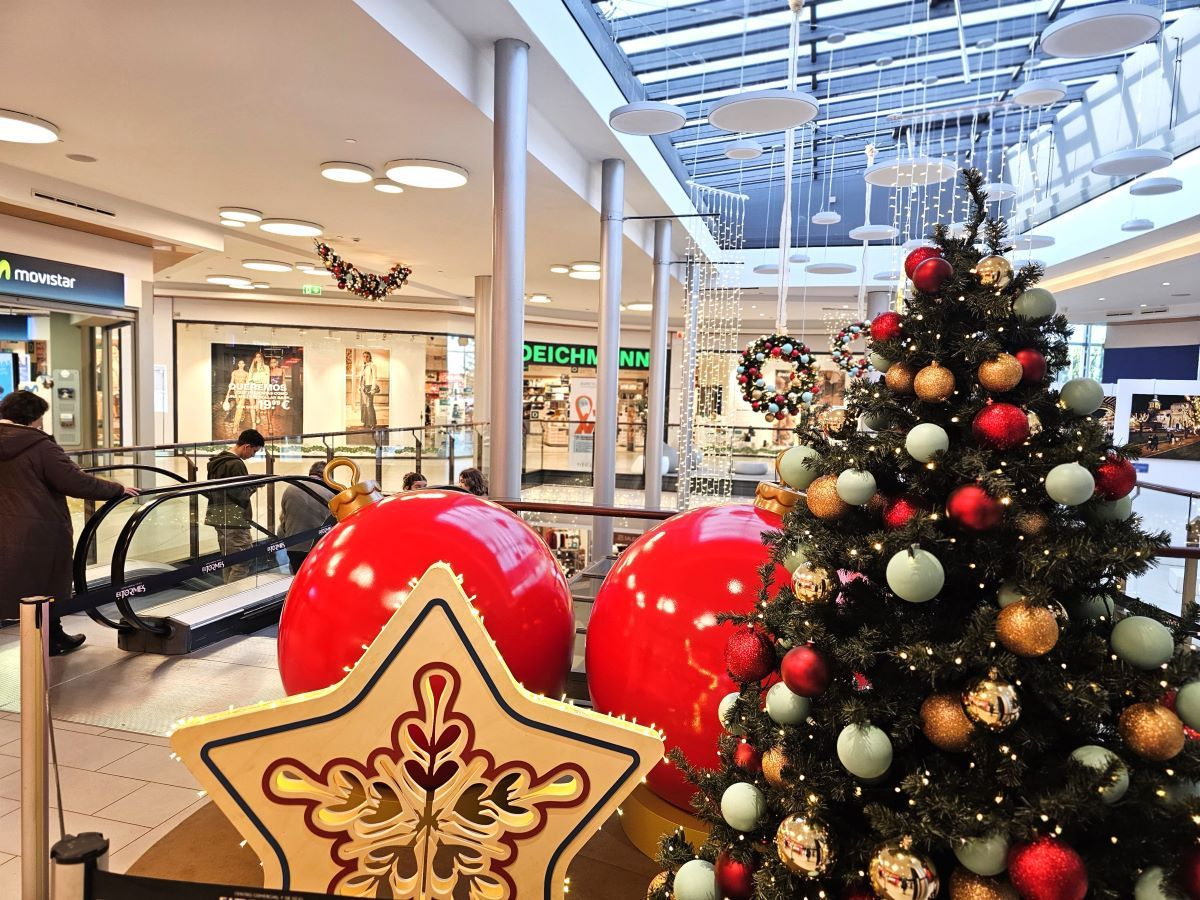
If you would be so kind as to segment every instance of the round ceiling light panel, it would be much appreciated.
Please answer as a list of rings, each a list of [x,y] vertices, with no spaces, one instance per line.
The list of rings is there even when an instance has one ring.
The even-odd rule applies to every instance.
[[[601,268],[600,262],[590,261],[577,261],[570,264],[571,271],[592,272],[599,272]]]
[[[955,163],[949,160],[920,156],[873,164],[868,168],[864,176],[866,181],[875,186],[896,188],[902,187],[925,186],[940,183],[955,177],[957,170]]]
[[[650,312],[653,308],[652,303],[648,302],[640,301],[638,302],[634,302],[627,305],[627,310],[635,312]]]
[[[999,202],[1010,199],[1016,196],[1016,188],[1013,184],[1005,182],[993,182],[985,185],[984,189],[988,202]]]
[[[241,265],[245,268],[262,271],[277,272],[287,272],[291,271],[293,267],[288,263],[280,261],[263,259],[244,259]]]
[[[745,91],[720,99],[710,106],[708,112],[708,121],[714,128],[738,133],[773,132],[798,127],[812,120],[818,113],[818,100],[806,93],[781,89]]]
[[[254,223],[262,221],[263,217],[260,211],[248,208],[236,207],[220,207],[219,212],[220,218],[247,223]]]
[[[385,166],[385,175],[393,181],[406,186],[431,189],[447,189],[456,188],[466,184],[468,179],[468,170],[453,164],[429,159],[399,159],[388,162]]]
[[[900,280],[900,272],[893,270],[886,271],[877,273],[873,276],[873,280],[888,282],[895,282]]]
[[[1040,45],[1042,53],[1058,58],[1085,59],[1117,54],[1150,40],[1157,34],[1161,26],[1160,12],[1153,7],[1136,3],[1119,2],[1081,9],[1049,25],[1041,34]]]
[[[374,178],[374,172],[370,167],[356,163],[340,161],[323,162],[320,168],[322,176],[330,180],[343,183],[364,183],[371,182]]]
[[[1015,90],[1012,96],[1013,101],[1022,106],[1031,107],[1047,106],[1060,101],[1066,96],[1068,90],[1066,85],[1058,80],[1048,79],[1031,79]]]
[[[800,264],[808,263],[811,260],[809,255],[801,252],[794,252],[789,255],[789,263]]]
[[[272,286],[267,282],[258,281],[251,283],[251,287],[255,289],[268,289]]]
[[[548,295],[540,293],[536,293],[528,296],[527,300],[529,303],[540,304],[547,304],[551,302],[551,299]]]
[[[644,136],[667,134],[682,127],[686,121],[686,116],[682,108],[666,102],[642,100],[627,104],[614,109],[609,115],[609,125],[613,130],[626,134]]]
[[[246,223],[242,221],[231,219],[223,219],[225,218],[219,220],[222,226],[232,228],[246,228]]]
[[[1096,175],[1118,177],[1135,177],[1171,165],[1174,160],[1171,154],[1164,150],[1149,148],[1130,148],[1109,153],[1097,159],[1091,167],[1091,172]]]
[[[387,178],[375,178],[373,181],[373,187],[376,191],[387,194],[398,194],[404,192],[404,188],[400,185]]]
[[[813,215],[811,220],[813,225],[820,225],[828,226],[837,224],[841,222],[841,215],[835,211],[821,210]]]
[[[241,288],[249,287],[253,284],[250,279],[241,276],[223,275],[213,275],[205,277],[208,283]]]
[[[833,262],[818,262],[809,264],[805,267],[805,271],[813,274],[830,275],[836,275],[849,274],[857,271],[857,267],[853,264]]]
[[[853,240],[870,241],[891,240],[898,236],[898,229],[890,225],[867,223],[850,230],[848,236]]]
[[[602,274],[598,271],[580,270],[573,270],[568,273],[568,277],[579,280],[596,281],[600,280]]]
[[[779,275],[779,268],[778,264],[764,263],[755,266],[753,270],[754,273],[760,275]]]
[[[555,264],[550,266],[549,271],[554,274],[568,274],[571,270],[570,266],[563,264]]]
[[[278,218],[268,218],[261,221],[260,228],[269,233],[287,236],[304,237],[319,237],[323,231],[322,226],[305,220]]]
[[[1155,196],[1172,193],[1182,190],[1183,184],[1181,180],[1176,177],[1158,177],[1144,178],[1131,185],[1129,191],[1132,196]]]
[[[750,139],[743,139],[731,143],[725,148],[724,155],[729,159],[741,161],[755,160],[763,154],[763,148],[759,143]]]
[[[0,110],[0,141],[31,144],[44,144],[58,141],[59,135],[57,127],[46,120],[20,112],[9,110]]]
[[[1154,228],[1154,224],[1151,220],[1144,218],[1136,218],[1125,221],[1120,227],[1123,232],[1140,232],[1150,230]]]
[[[1056,243],[1056,239],[1052,236],[1032,233],[1012,237],[1012,242],[1014,249],[1021,250],[1033,250],[1044,249],[1052,246]]]

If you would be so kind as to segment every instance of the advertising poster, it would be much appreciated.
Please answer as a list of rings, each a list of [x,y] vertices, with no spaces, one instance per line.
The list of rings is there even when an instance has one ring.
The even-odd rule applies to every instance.
[[[214,440],[235,439],[242,430],[254,427],[268,437],[302,433],[303,347],[253,344],[212,344],[212,435]]]
[[[390,353],[385,349],[346,348],[345,353],[346,387],[345,398],[345,426],[347,430],[389,428],[389,399]]]
[[[1200,460],[1200,396],[1167,394],[1152,394],[1134,393],[1131,398],[1128,443],[1139,447],[1143,458]]]
[[[572,471],[591,471],[595,421],[595,401],[597,385],[597,378],[590,377],[571,376],[568,415],[568,468]]]
[[[17,378],[16,353],[0,350],[0,399],[15,390]]]

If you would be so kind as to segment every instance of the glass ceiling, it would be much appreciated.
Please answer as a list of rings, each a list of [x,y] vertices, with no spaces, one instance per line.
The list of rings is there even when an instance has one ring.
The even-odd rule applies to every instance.
[[[802,10],[798,85],[821,102],[817,120],[797,132],[798,210],[794,246],[853,244],[845,232],[864,221],[866,147],[874,144],[881,160],[896,156],[898,142],[916,141],[930,153],[983,167],[991,180],[1010,180],[1002,170],[1002,151],[1051,119],[1101,78],[1116,72],[1126,54],[1078,60],[1038,58],[1038,37],[1048,24],[1079,8],[1101,5],[1112,0],[932,0],[925,2],[888,2],[884,0],[806,0]],[[744,89],[786,87],[791,13],[785,0],[563,0],[570,7],[590,4],[591,22],[581,22],[630,99],[667,100],[685,109],[686,126],[656,141],[681,180],[747,194],[746,246],[772,246],[778,239],[771,222],[781,204],[783,132],[752,135],[766,151],[757,160],[738,162],[723,155],[730,142],[747,138],[708,126],[705,114],[711,102]],[[1012,103],[1012,93],[1030,78],[1054,78],[1068,86],[1067,96],[1053,106],[1031,111]],[[1149,0],[1143,4],[1164,12],[1164,28],[1195,4],[1189,0]],[[874,192],[871,221],[886,224],[892,221],[887,190]],[[823,207],[842,212],[842,223],[828,228],[808,225],[808,216]]]

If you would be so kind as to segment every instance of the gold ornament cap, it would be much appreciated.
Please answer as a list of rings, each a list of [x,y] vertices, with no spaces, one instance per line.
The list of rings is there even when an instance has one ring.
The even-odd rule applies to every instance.
[[[794,508],[800,500],[802,495],[798,492],[782,485],[765,482],[761,482],[757,485],[754,506],[758,508],[784,516]]]
[[[328,505],[340,523],[353,514],[376,503],[384,497],[379,483],[373,480],[361,481],[359,468],[353,460],[345,457],[335,457],[327,463],[322,473],[323,479],[330,488],[339,492],[331,498]],[[346,485],[338,482],[331,476],[340,467],[348,467],[351,471],[351,485]]]

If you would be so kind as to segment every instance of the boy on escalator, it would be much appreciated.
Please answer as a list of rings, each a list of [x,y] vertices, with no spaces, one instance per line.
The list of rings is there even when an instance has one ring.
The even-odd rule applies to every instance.
[[[208,505],[204,523],[215,528],[222,557],[227,557],[252,546],[251,525],[252,518],[251,499],[255,490],[250,486],[207,491]],[[254,428],[242,431],[234,447],[223,451],[210,459],[207,465],[207,476],[210,481],[248,476],[246,461],[253,458],[265,445],[264,436]],[[223,582],[230,583],[246,577],[252,573],[252,562],[246,561],[225,565],[222,574]]]

